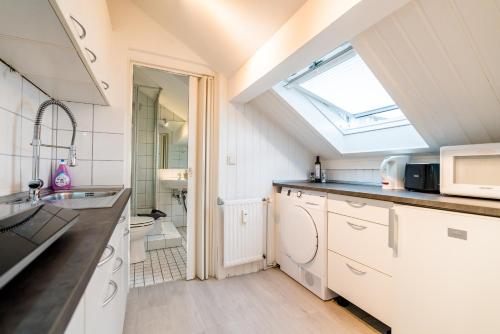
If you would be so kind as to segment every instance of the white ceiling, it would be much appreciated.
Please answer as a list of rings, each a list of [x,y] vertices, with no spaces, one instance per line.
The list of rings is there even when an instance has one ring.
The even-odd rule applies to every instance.
[[[228,76],[232,74],[248,60],[266,40],[267,41],[307,0],[166,0],[131,0],[141,9],[165,29],[174,35],[194,51],[216,70]]]

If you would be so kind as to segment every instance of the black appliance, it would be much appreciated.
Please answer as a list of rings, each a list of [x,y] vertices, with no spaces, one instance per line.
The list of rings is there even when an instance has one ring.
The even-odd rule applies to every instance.
[[[409,163],[411,164],[406,164],[405,173],[404,185],[407,190],[413,191],[435,193],[439,193],[440,175],[440,164],[436,163]]]
[[[42,203],[33,205],[26,202],[15,205],[0,205],[0,289],[6,284],[27,266],[48,247],[77,222],[78,212],[69,209],[65,209],[51,205]]]

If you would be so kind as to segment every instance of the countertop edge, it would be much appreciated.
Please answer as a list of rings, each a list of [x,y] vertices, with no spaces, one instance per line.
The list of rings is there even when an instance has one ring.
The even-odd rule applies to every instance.
[[[480,199],[464,198],[453,196],[445,196],[437,194],[422,193],[406,191],[401,191],[406,196],[398,196],[397,193],[389,194],[381,194],[376,192],[362,191],[355,189],[358,185],[351,185],[354,190],[341,189],[337,189],[318,183],[311,183],[304,181],[273,181],[273,186],[287,187],[305,190],[323,192],[333,194],[371,199],[391,202],[396,204],[413,206],[467,214],[472,214],[497,218],[500,218],[500,207],[490,207],[486,204],[492,200]],[[465,203],[468,201],[477,201],[477,204],[473,204]],[[340,186],[348,187],[350,184],[337,184]],[[435,199],[429,198],[422,198],[426,196],[429,197],[435,197]],[[376,187],[372,185],[367,185],[366,187]],[[464,203],[455,203],[462,200]],[[495,203],[500,206],[500,201]],[[327,185],[332,185],[332,183],[327,183]],[[482,206],[478,203],[484,203]]]

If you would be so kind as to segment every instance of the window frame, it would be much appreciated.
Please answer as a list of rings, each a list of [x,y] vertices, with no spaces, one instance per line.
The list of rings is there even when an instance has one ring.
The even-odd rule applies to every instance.
[[[386,106],[370,110],[356,114],[352,114],[345,110],[333,104],[325,99],[302,87],[301,84],[326,71],[357,55],[359,56],[350,43],[345,44],[313,63],[309,67],[290,76],[284,82],[284,88],[293,89],[303,95],[321,112],[324,117],[342,133],[345,135],[407,125],[412,125],[401,110],[402,117],[383,121],[378,121],[371,124],[357,126],[352,128],[348,128],[350,122],[383,113],[389,111],[401,109],[395,104]],[[316,105],[313,101],[325,105],[332,113],[336,113],[347,126],[345,128],[336,123],[334,120]]]

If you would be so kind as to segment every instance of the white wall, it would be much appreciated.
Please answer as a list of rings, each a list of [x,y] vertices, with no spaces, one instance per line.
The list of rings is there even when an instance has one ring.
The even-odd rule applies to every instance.
[[[312,167],[314,157],[300,142],[283,130],[277,122],[273,122],[265,113],[257,109],[250,104],[236,104],[224,102],[219,109],[219,195],[222,199],[227,200],[257,198],[273,198],[273,192],[272,181],[276,179],[306,179],[308,172]],[[262,262],[238,266],[226,270],[221,266],[216,266],[215,270],[218,278],[222,278],[256,271],[262,269]],[[269,262],[273,262],[274,234],[274,224],[272,211],[275,203],[270,204],[268,239],[270,253],[268,258]],[[215,243],[218,248],[219,259],[222,263],[222,213],[219,209],[218,214],[219,218],[215,226]],[[227,101],[225,94],[225,78],[219,78],[220,87],[219,88],[221,101]],[[229,163],[229,159],[233,161],[234,165]]]

